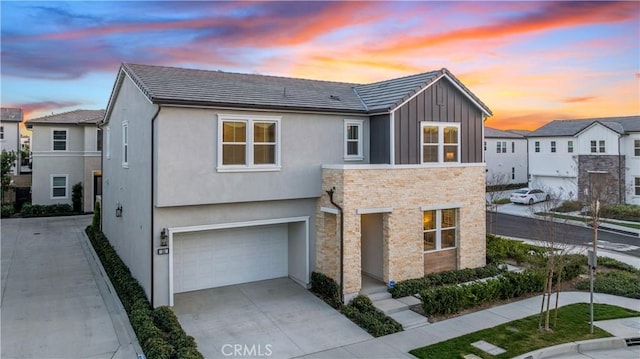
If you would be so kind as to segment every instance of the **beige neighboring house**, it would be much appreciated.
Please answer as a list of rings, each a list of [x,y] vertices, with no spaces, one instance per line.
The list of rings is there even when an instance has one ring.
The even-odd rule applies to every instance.
[[[11,151],[15,152],[18,157],[20,153],[20,137],[19,126],[23,119],[23,110],[20,108],[5,108],[1,108],[0,129],[0,146],[1,150]],[[15,176],[19,174],[19,166],[17,166],[19,159],[18,159],[15,166],[12,168],[12,172]]]
[[[72,188],[76,183],[81,183],[83,187],[83,211],[92,212],[96,201],[101,194],[102,183],[101,178],[101,165],[102,135],[98,125],[104,115],[104,110],[76,110],[68,112],[32,119],[26,122],[27,126],[32,132],[32,203],[44,205],[63,203],[72,204]]]

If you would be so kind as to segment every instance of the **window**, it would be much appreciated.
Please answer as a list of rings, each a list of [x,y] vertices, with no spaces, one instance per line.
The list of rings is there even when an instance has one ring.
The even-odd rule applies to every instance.
[[[110,127],[107,127],[106,132],[106,158],[109,159],[110,159]]]
[[[218,138],[218,170],[227,171],[266,170],[278,170],[280,165],[280,132],[279,134],[280,117],[249,116],[219,115]]]
[[[0,126],[0,140],[3,140],[4,138],[4,126]]]
[[[555,153],[556,151],[556,141],[551,141],[550,146],[551,144],[551,153]]]
[[[515,178],[515,167],[512,167],[511,175],[511,179],[514,180]]]
[[[488,150],[487,149],[487,141],[484,141],[484,151]]]
[[[634,179],[635,195],[640,196],[640,177],[635,177]]]
[[[424,251],[429,251],[438,250],[456,247],[457,239],[457,209],[439,209],[435,210],[425,210],[423,213],[423,233]]]
[[[593,140],[591,141],[590,142],[590,152],[593,153],[597,153],[597,141]]]
[[[634,156],[640,156],[640,140],[634,140]]]
[[[62,199],[67,198],[67,175],[51,175],[51,189],[52,187],[51,198],[54,199]]]
[[[127,123],[126,121],[122,123],[122,167],[124,168],[128,168],[128,121]]]
[[[571,140],[569,140],[567,144],[567,152],[569,153],[573,153],[574,148],[573,145],[573,141]]]
[[[606,151],[605,145],[605,141],[604,140],[600,140],[599,143],[599,152],[601,153],[605,153]]]
[[[497,141],[496,146],[496,153],[506,153],[507,151],[506,146],[507,148],[507,142],[505,141]]]
[[[534,146],[535,144],[535,152],[538,153],[540,152],[540,143],[539,141],[535,141]]]
[[[101,129],[97,129],[96,136],[96,150],[98,151],[102,151],[103,145],[102,131]]]
[[[444,123],[422,122],[422,142],[423,146],[422,157],[422,163],[435,163],[460,162],[459,155],[459,124]]]
[[[344,125],[344,135],[345,139],[344,148],[344,156],[345,160],[361,160],[364,158],[363,153],[363,120],[345,120]]]
[[[67,130],[53,130],[52,133],[53,142],[52,145],[53,151],[66,151],[67,149]]]
[[[511,153],[514,153],[515,151],[515,143],[513,140],[511,143]]]

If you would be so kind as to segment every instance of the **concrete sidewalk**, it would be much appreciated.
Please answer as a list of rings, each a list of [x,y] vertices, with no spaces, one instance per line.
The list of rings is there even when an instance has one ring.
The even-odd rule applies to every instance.
[[[84,228],[91,222],[91,215],[66,217],[2,219],[1,224],[2,275],[1,324],[1,358],[137,358],[137,354],[142,352],[122,307],[84,232]]]
[[[484,310],[397,333],[305,356],[304,358],[401,358],[414,357],[407,353],[413,349],[433,344],[484,329],[492,327],[539,313],[542,296],[534,297]],[[640,300],[633,299],[604,294],[594,294],[594,303],[604,303],[636,310],[640,310]],[[561,292],[559,302],[560,306],[572,304],[589,302],[589,293],[581,292]],[[607,323],[610,329],[612,325],[622,330],[626,330],[624,335],[640,337],[640,328],[636,326],[636,321],[625,319],[616,324]],[[628,348],[618,348],[606,349],[611,353],[617,353],[621,350],[625,352],[637,353],[634,347]],[[609,355],[609,358],[630,357],[623,352],[622,356]],[[555,296],[551,303],[555,305]]]

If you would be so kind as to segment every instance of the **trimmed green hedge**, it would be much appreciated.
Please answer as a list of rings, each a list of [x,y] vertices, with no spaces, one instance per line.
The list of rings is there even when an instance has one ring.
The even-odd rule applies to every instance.
[[[544,260],[544,255],[547,249],[543,247],[532,245],[525,243],[507,239],[489,234],[485,235],[487,240],[486,249],[486,260],[487,264],[497,264],[504,263],[505,260],[510,259],[514,260],[517,264],[526,263],[538,264]]]
[[[597,261],[597,266],[599,267],[601,266],[613,269],[616,269],[629,272],[631,273],[640,274],[640,269],[628,264],[609,257],[602,257],[598,256]]]
[[[388,289],[394,298],[409,296],[419,293],[423,290],[431,287],[452,284],[457,284],[495,276],[505,271],[496,264],[491,264],[484,267],[478,268],[470,268],[459,270],[454,270],[430,274],[420,278],[406,280],[395,284],[394,288]]]
[[[142,287],[137,280],[133,278],[128,268],[120,258],[115,250],[101,231],[93,226],[87,226],[86,232],[95,250],[129,317],[130,323],[147,358],[162,359],[203,359],[202,354],[198,352],[195,341],[185,333],[171,309],[167,307],[162,307],[152,310]]]
[[[603,218],[615,219],[622,220],[640,222],[640,206],[636,205],[626,204],[621,204],[617,205],[609,205],[603,206],[600,210],[600,217]]]
[[[29,203],[25,203],[22,207],[20,212],[22,217],[37,217],[58,216],[62,216],[76,214],[72,209],[71,205],[67,204],[40,205],[33,205]]]
[[[619,270],[615,270],[607,273],[596,273],[594,284],[594,291],[597,292],[632,298],[636,299],[640,299],[640,274]],[[589,280],[578,282],[577,288],[581,290],[590,290],[590,285]]]
[[[15,213],[14,206],[11,204],[3,204],[1,207],[1,216],[2,218],[6,218],[10,217]]]
[[[572,201],[568,200],[570,201],[565,201],[559,206],[555,208],[551,209],[551,211],[565,213],[570,212],[581,211],[583,206],[581,202],[577,201]]]
[[[321,297],[324,301],[335,309],[339,309],[342,305],[340,298],[339,287],[335,280],[327,276],[322,273],[316,272],[312,272],[311,279],[311,291],[315,293]]]
[[[386,315],[381,311],[376,308],[368,297],[364,295],[359,295],[341,309],[343,314],[370,334],[375,337],[382,336],[395,333],[403,330],[402,325]]]

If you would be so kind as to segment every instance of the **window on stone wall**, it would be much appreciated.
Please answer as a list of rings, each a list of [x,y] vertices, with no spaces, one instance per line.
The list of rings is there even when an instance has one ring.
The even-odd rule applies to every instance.
[[[424,252],[451,248],[455,248],[457,244],[457,223],[458,225],[457,215],[458,209],[436,209],[432,210],[423,210],[423,232]]]

